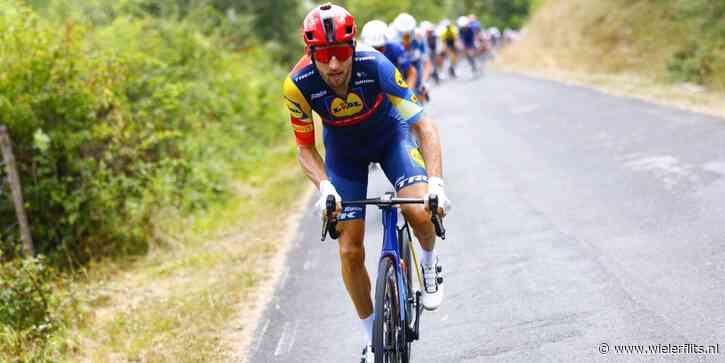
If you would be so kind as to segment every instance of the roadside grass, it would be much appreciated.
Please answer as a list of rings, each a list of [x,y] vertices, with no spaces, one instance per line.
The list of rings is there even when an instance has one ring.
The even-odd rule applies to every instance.
[[[222,204],[189,218],[180,218],[170,211],[163,217],[167,222],[160,226],[158,234],[162,244],[129,265],[105,261],[90,267],[80,299],[85,300],[92,315],[73,332],[73,352],[68,358],[72,361],[103,362],[141,361],[146,362],[210,362],[226,360],[230,343],[223,337],[227,324],[237,316],[240,304],[255,297],[261,284],[273,277],[274,260],[283,245],[286,229],[291,226],[290,217],[308,197],[309,184],[297,166],[293,147],[286,145],[273,151],[272,156],[255,166],[254,176],[240,176],[236,196]],[[241,321],[235,329],[253,328],[255,321]]]
[[[692,35],[698,28],[690,22],[676,21],[678,15],[674,7],[647,1],[548,0],[540,7],[527,25],[527,35],[521,40],[504,50],[495,65],[503,70],[527,73],[534,76],[596,87],[612,94],[643,98],[660,103],[725,117],[725,86],[720,85],[725,74],[715,73],[705,87],[685,82],[674,83],[673,75],[668,72],[668,63],[676,52],[687,44]]]

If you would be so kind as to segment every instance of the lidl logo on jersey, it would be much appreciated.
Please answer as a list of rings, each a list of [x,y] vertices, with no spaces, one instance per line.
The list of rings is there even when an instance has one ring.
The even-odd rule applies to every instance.
[[[396,67],[395,73],[395,77],[397,85],[401,88],[408,88],[408,86],[399,70]]]
[[[330,112],[333,116],[338,117],[345,117],[354,115],[362,111],[364,107],[364,104],[361,98],[355,93],[349,93],[346,101],[338,97],[334,98],[330,106]]]

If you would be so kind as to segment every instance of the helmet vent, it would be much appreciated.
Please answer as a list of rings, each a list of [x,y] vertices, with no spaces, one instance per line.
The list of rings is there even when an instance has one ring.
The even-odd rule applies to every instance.
[[[346,34],[351,34],[353,31],[353,27],[351,26],[346,26],[345,31],[346,29]]]
[[[310,31],[306,32],[305,34],[308,40],[314,40],[314,33]]]
[[[331,3],[327,3],[325,4],[320,6],[320,9],[323,10],[330,10],[332,6],[331,7]]]
[[[323,20],[323,22],[324,28],[327,40],[327,41],[331,43],[335,42],[335,34],[334,23],[332,18],[327,18]]]

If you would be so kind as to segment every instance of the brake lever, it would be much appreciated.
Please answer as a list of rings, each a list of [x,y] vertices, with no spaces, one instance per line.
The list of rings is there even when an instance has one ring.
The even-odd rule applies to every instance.
[[[429,197],[429,207],[431,211],[431,221],[434,226],[436,235],[445,241],[446,230],[443,224],[442,218],[439,217],[437,213],[438,203],[438,196],[434,194]]]
[[[336,219],[333,219],[333,214],[337,207],[335,199],[333,195],[328,195],[326,202],[326,208],[327,214],[323,221],[323,227],[322,232],[321,241],[324,242],[328,233],[333,240],[339,238],[339,234],[336,228],[337,223]]]

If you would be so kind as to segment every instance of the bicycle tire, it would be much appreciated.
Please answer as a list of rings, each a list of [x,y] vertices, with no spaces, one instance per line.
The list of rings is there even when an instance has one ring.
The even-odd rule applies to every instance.
[[[406,311],[406,319],[405,323],[406,331],[402,354],[402,362],[406,363],[410,362],[412,343],[407,335],[407,331],[413,328],[413,311],[414,307],[411,301],[413,297],[412,282],[412,269],[417,267],[413,265],[410,248],[412,247],[410,231],[406,221],[404,228],[398,230],[398,241],[401,247],[401,257],[405,262],[404,277],[405,275],[406,295],[409,300],[402,303]]]
[[[385,257],[380,261],[376,283],[375,304],[375,313],[373,335],[373,351],[375,355],[375,363],[402,363],[399,346],[401,339],[405,339],[405,329],[401,329],[400,314],[400,309],[397,276],[395,266],[395,260],[391,257]]]

